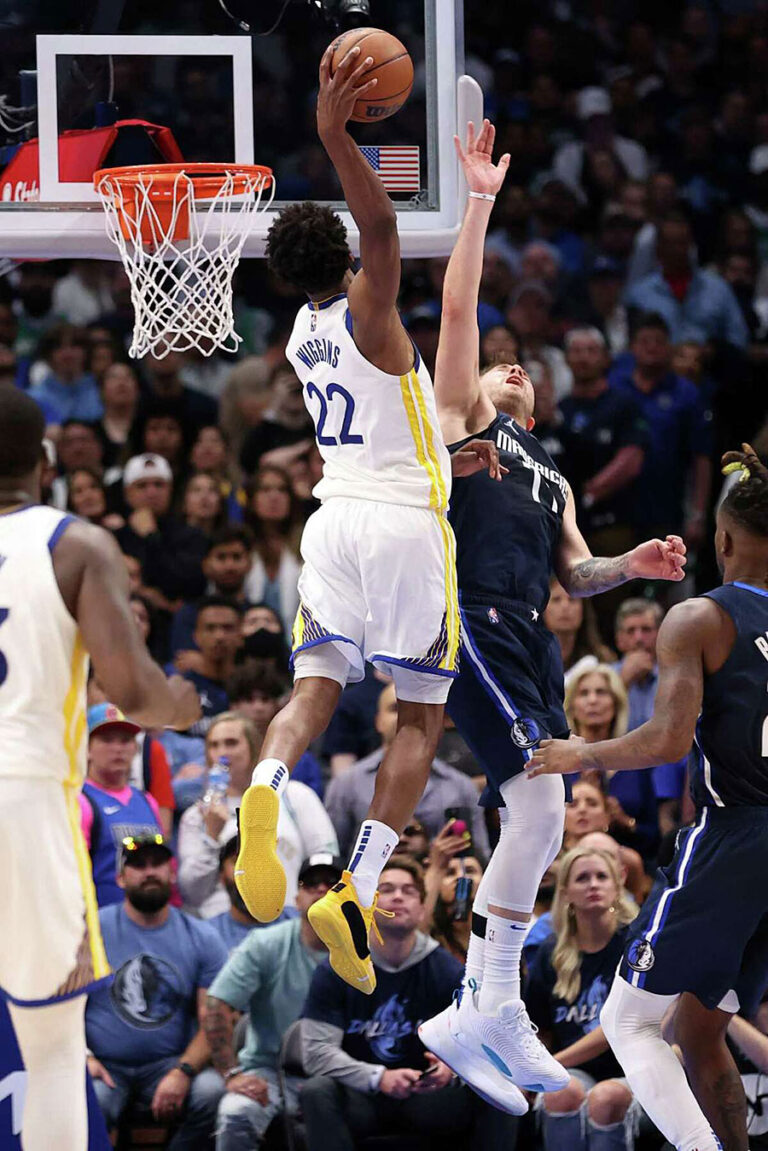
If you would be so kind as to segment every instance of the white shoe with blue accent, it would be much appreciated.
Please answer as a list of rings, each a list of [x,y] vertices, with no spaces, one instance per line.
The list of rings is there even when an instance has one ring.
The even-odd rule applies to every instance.
[[[421,1024],[418,1030],[419,1037],[428,1049],[451,1068],[482,1099],[498,1109],[519,1117],[527,1112],[528,1105],[523,1095],[509,1078],[499,1072],[488,1061],[482,1051],[478,1052],[473,1037],[472,1016],[478,1015],[475,1003],[476,990],[470,986],[442,1012]]]
[[[532,1024],[522,999],[515,999],[502,1004],[496,1015],[485,1015],[476,1010],[474,1039],[488,1060],[501,1073],[523,1090],[539,1092],[554,1092],[564,1089],[570,1081],[570,1074],[549,1052],[537,1036],[537,1028]]]
[[[503,1108],[504,1091],[511,1086],[534,1092],[556,1092],[566,1087],[570,1079],[569,1072],[555,1060],[538,1038],[537,1030],[531,1022],[522,1000],[512,1000],[502,1004],[497,1015],[482,1014],[477,1008],[477,992],[462,995],[460,1005],[454,1016],[448,1015],[450,1037],[461,1051],[466,1068],[493,1068],[497,1074],[490,1082],[502,1082],[504,1089],[491,1100]],[[418,1029],[422,1041],[473,1087],[472,1078],[459,1069],[430,1042],[436,1022],[453,1009],[448,1009]]]

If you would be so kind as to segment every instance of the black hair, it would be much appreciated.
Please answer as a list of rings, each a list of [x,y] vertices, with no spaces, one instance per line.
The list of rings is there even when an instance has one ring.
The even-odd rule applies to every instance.
[[[285,207],[271,226],[267,235],[266,254],[270,270],[280,279],[309,294],[314,294],[339,287],[350,265],[351,255],[347,241],[347,231],[339,216],[328,207],[309,201]]]
[[[762,463],[749,445],[744,443],[742,452],[728,452],[723,457],[723,465],[728,466],[738,463],[744,477],[741,482],[736,482],[726,495],[721,505],[721,512],[727,514],[735,524],[753,536],[768,539],[768,469]]]
[[[210,608],[226,608],[232,610],[240,617],[241,613],[241,607],[237,602],[230,598],[224,596],[214,595],[209,595],[200,599],[197,604],[196,625],[199,620],[202,612]]]
[[[660,314],[653,312],[645,312],[633,317],[631,325],[631,339],[635,338],[640,330],[651,329],[663,331],[668,338],[670,334],[670,329],[668,324]]]
[[[38,346],[37,353],[41,359],[48,361],[52,353],[60,347],[66,344],[71,343],[79,347],[88,355],[90,351],[90,344],[87,334],[83,328],[67,323],[59,323],[50,329],[42,336]]]
[[[234,835],[222,845],[219,851],[219,868],[221,869],[227,859],[236,857],[238,853],[238,836]]]
[[[277,672],[268,661],[250,660],[233,671],[225,686],[226,693],[232,706],[238,703],[250,701],[255,693],[260,693],[275,701],[285,694],[289,686],[285,678]]]
[[[248,552],[254,548],[254,537],[249,528],[245,525],[229,523],[214,531],[207,548],[206,555],[210,555],[215,548],[234,543],[241,543]],[[195,473],[199,474],[209,474],[207,473]]]
[[[42,442],[45,432],[45,420],[41,409],[27,394],[15,387],[0,388],[0,477],[16,479],[32,474],[42,458]]]

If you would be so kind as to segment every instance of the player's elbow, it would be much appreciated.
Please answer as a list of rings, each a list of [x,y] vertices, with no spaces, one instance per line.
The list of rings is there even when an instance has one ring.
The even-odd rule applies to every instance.
[[[664,731],[660,733],[656,741],[655,756],[655,763],[672,763],[687,757],[691,749],[693,739],[684,727]]]

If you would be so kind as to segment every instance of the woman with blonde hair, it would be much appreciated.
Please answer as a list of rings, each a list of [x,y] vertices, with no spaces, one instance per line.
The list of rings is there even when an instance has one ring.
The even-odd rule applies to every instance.
[[[539,1027],[539,1037],[571,1076],[568,1085],[559,1092],[541,1094],[538,1098],[545,1151],[631,1151],[640,1112],[598,1021],[625,944],[628,926],[638,913],[623,888],[617,865],[610,855],[594,848],[576,847],[565,854],[560,864],[552,912],[554,932],[540,947],[530,969],[524,998],[531,1020]]]
[[[567,684],[564,703],[565,710],[572,732],[590,742],[619,737],[627,732],[629,708],[627,692],[618,673],[606,663],[600,663],[590,667],[586,667],[572,676]]]
[[[618,672],[606,664],[599,664],[592,668],[586,668],[574,675],[567,684],[564,705],[571,731],[589,743],[621,737],[628,729],[629,708],[627,691]],[[659,838],[658,811],[659,800],[655,792],[653,771],[619,772],[597,782],[606,787],[610,819],[609,830],[621,843],[638,851],[643,858],[650,859],[654,857]]]

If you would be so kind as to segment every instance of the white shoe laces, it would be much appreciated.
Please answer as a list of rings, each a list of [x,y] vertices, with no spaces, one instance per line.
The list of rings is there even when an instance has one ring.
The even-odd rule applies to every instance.
[[[530,1019],[524,1005],[521,1004],[515,1011],[498,1017],[498,1023],[506,1030],[514,1033],[516,1041],[521,1045],[526,1053],[533,1057],[541,1057],[542,1050],[546,1050],[538,1037],[538,1028]]]

